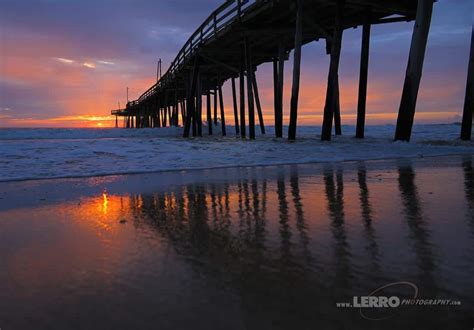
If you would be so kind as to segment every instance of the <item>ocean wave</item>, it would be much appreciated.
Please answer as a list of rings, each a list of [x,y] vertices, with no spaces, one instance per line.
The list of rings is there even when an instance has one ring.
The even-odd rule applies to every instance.
[[[146,138],[179,136],[181,131],[179,128],[153,129],[125,129],[89,128],[0,128],[0,140],[66,140],[89,139],[133,138]]]
[[[67,129],[35,129],[1,130],[3,137],[0,141],[0,181],[32,180],[58,178],[103,176],[110,175],[234,167],[371,160],[426,157],[465,154],[474,155],[474,143],[459,141],[459,125],[421,125],[415,126],[411,143],[393,142],[394,125],[367,126],[367,138],[362,140],[354,139],[355,126],[343,126],[344,135],[336,137],[329,143],[320,141],[320,127],[301,127],[298,131],[298,140],[293,144],[284,139],[275,139],[269,126],[267,136],[258,136],[256,141],[244,141],[232,135],[224,138],[218,134],[195,139],[181,139],[182,128],[162,129],[125,130]],[[228,132],[232,133],[232,127],[228,127]]]

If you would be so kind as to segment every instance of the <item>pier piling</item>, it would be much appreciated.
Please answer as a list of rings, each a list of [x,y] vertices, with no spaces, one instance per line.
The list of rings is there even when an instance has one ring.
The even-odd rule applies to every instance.
[[[418,0],[418,4],[415,25],[413,33],[408,63],[402,97],[398,116],[395,140],[405,141],[409,142],[410,140],[415,114],[418,93],[421,80],[425,55],[431,21],[433,6],[433,0]]]
[[[296,5],[296,17],[295,40],[294,60],[293,75],[293,80],[291,101],[290,112],[290,121],[288,135],[288,140],[295,140],[296,138],[297,119],[300,84],[301,56],[302,47],[303,29],[303,0],[297,0]]]
[[[357,120],[356,137],[362,139],[365,135],[366,102],[367,98],[368,69],[369,65],[370,45],[371,23],[371,19],[370,8],[367,11],[366,23],[363,25],[362,38],[361,57],[360,70],[359,93],[358,99]]]
[[[321,139],[323,141],[330,141],[332,133],[332,125],[336,106],[337,108],[338,90],[338,74],[340,58],[343,27],[342,29],[345,0],[337,0],[334,32],[331,44],[330,61],[330,67],[328,77],[328,82],[325,107],[324,110],[324,116]]]
[[[415,20],[405,80],[398,115],[395,139],[409,142],[414,119],[417,97],[420,85],[434,0],[392,0],[388,1],[362,0],[277,0],[224,1],[189,38],[164,75],[135,101],[127,102],[126,108],[112,111],[118,127],[118,117],[124,117],[124,127],[133,128],[179,126],[181,120],[184,127],[183,136],[202,136],[202,121],[207,119],[208,133],[212,135],[214,125],[218,124],[219,105],[223,136],[227,133],[222,89],[226,81],[232,80],[232,101],[235,131],[243,139],[256,139],[255,115],[258,115],[261,134],[265,134],[263,100],[256,76],[257,68],[264,63],[273,63],[273,92],[275,137],[283,138],[284,108],[284,88],[285,62],[293,50],[293,65],[288,136],[288,140],[295,140],[298,123],[302,46],[319,40],[326,41],[326,52],[330,57],[321,136],[321,141],[331,141],[333,125],[336,136],[342,133],[339,70],[343,34],[346,29],[363,26],[361,49],[359,86],[357,106],[357,121],[356,138],[364,138],[367,106],[367,96],[371,30],[372,25],[411,21]],[[471,139],[473,108],[472,48],[471,53],[461,135],[462,140]],[[207,103],[204,116],[202,98],[205,94]]]
[[[474,26],[471,35],[471,46],[469,62],[468,71],[468,75],[466,89],[464,108],[463,114],[462,125],[461,140],[471,140],[472,130],[472,124],[474,108]]]

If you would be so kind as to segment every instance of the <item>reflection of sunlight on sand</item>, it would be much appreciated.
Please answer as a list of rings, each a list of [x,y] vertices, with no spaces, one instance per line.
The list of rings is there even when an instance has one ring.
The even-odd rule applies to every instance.
[[[102,195],[103,197],[103,209],[102,207],[103,211],[103,214],[106,215],[107,215],[107,211],[108,201],[107,193],[105,190]]]
[[[89,198],[81,200],[79,208],[75,210],[70,210],[74,213],[73,217],[79,220],[79,222],[93,228],[96,235],[104,239],[106,239],[117,234],[123,224],[120,224],[120,220],[125,219],[128,217],[130,210],[130,204],[127,198],[124,201],[123,197],[115,195],[109,195],[107,191],[105,191],[99,196]]]
[[[31,300],[36,290],[46,287],[53,291],[68,286],[68,288],[81,287],[86,291],[91,280],[100,281],[105,285],[109,284],[110,275],[116,273],[127,266],[124,256],[134,241],[130,238],[136,236],[126,225],[120,224],[119,219],[129,219],[130,204],[128,198],[124,198],[104,192],[95,196],[84,198],[75,202],[62,203],[40,207],[26,213],[22,210],[11,211],[2,214],[0,218],[14,219],[18,221],[31,221],[30,228],[24,228],[23,232],[36,232],[35,239],[24,240],[9,257],[2,260],[2,267],[9,269],[9,273],[22,284],[21,288],[16,288],[17,294]],[[64,282],[63,278],[68,278],[68,282]]]

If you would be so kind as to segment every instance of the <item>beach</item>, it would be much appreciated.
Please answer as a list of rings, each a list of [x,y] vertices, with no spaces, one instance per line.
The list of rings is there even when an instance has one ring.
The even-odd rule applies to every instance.
[[[454,156],[403,158],[389,160],[334,162],[293,165],[247,166],[196,170],[180,170],[129,175],[113,175],[72,178],[10,181],[0,182],[0,329],[83,329],[87,328],[232,329],[397,329],[414,327],[418,329],[461,328],[472,325],[474,254],[474,182],[472,153]],[[411,299],[415,287],[417,298],[448,300],[454,304],[430,306],[403,306],[396,311],[342,307],[337,304],[352,302],[354,297],[366,296],[378,288],[401,282],[411,285],[396,285],[383,292]]]

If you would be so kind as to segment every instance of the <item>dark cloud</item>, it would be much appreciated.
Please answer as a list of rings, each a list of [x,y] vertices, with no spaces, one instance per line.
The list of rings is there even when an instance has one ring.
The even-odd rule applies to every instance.
[[[51,38],[53,42],[60,38],[66,41],[65,46],[71,48],[63,50],[67,54],[112,57],[122,57],[164,53],[169,56],[179,48],[185,39],[202,20],[206,18],[219,1],[202,0],[184,1],[117,1],[105,0],[99,1],[83,0],[79,1],[73,0],[3,0],[0,4],[0,19],[2,27],[2,33],[6,34],[7,40],[19,36],[28,41],[28,38]],[[45,39],[46,48],[48,43]]]

